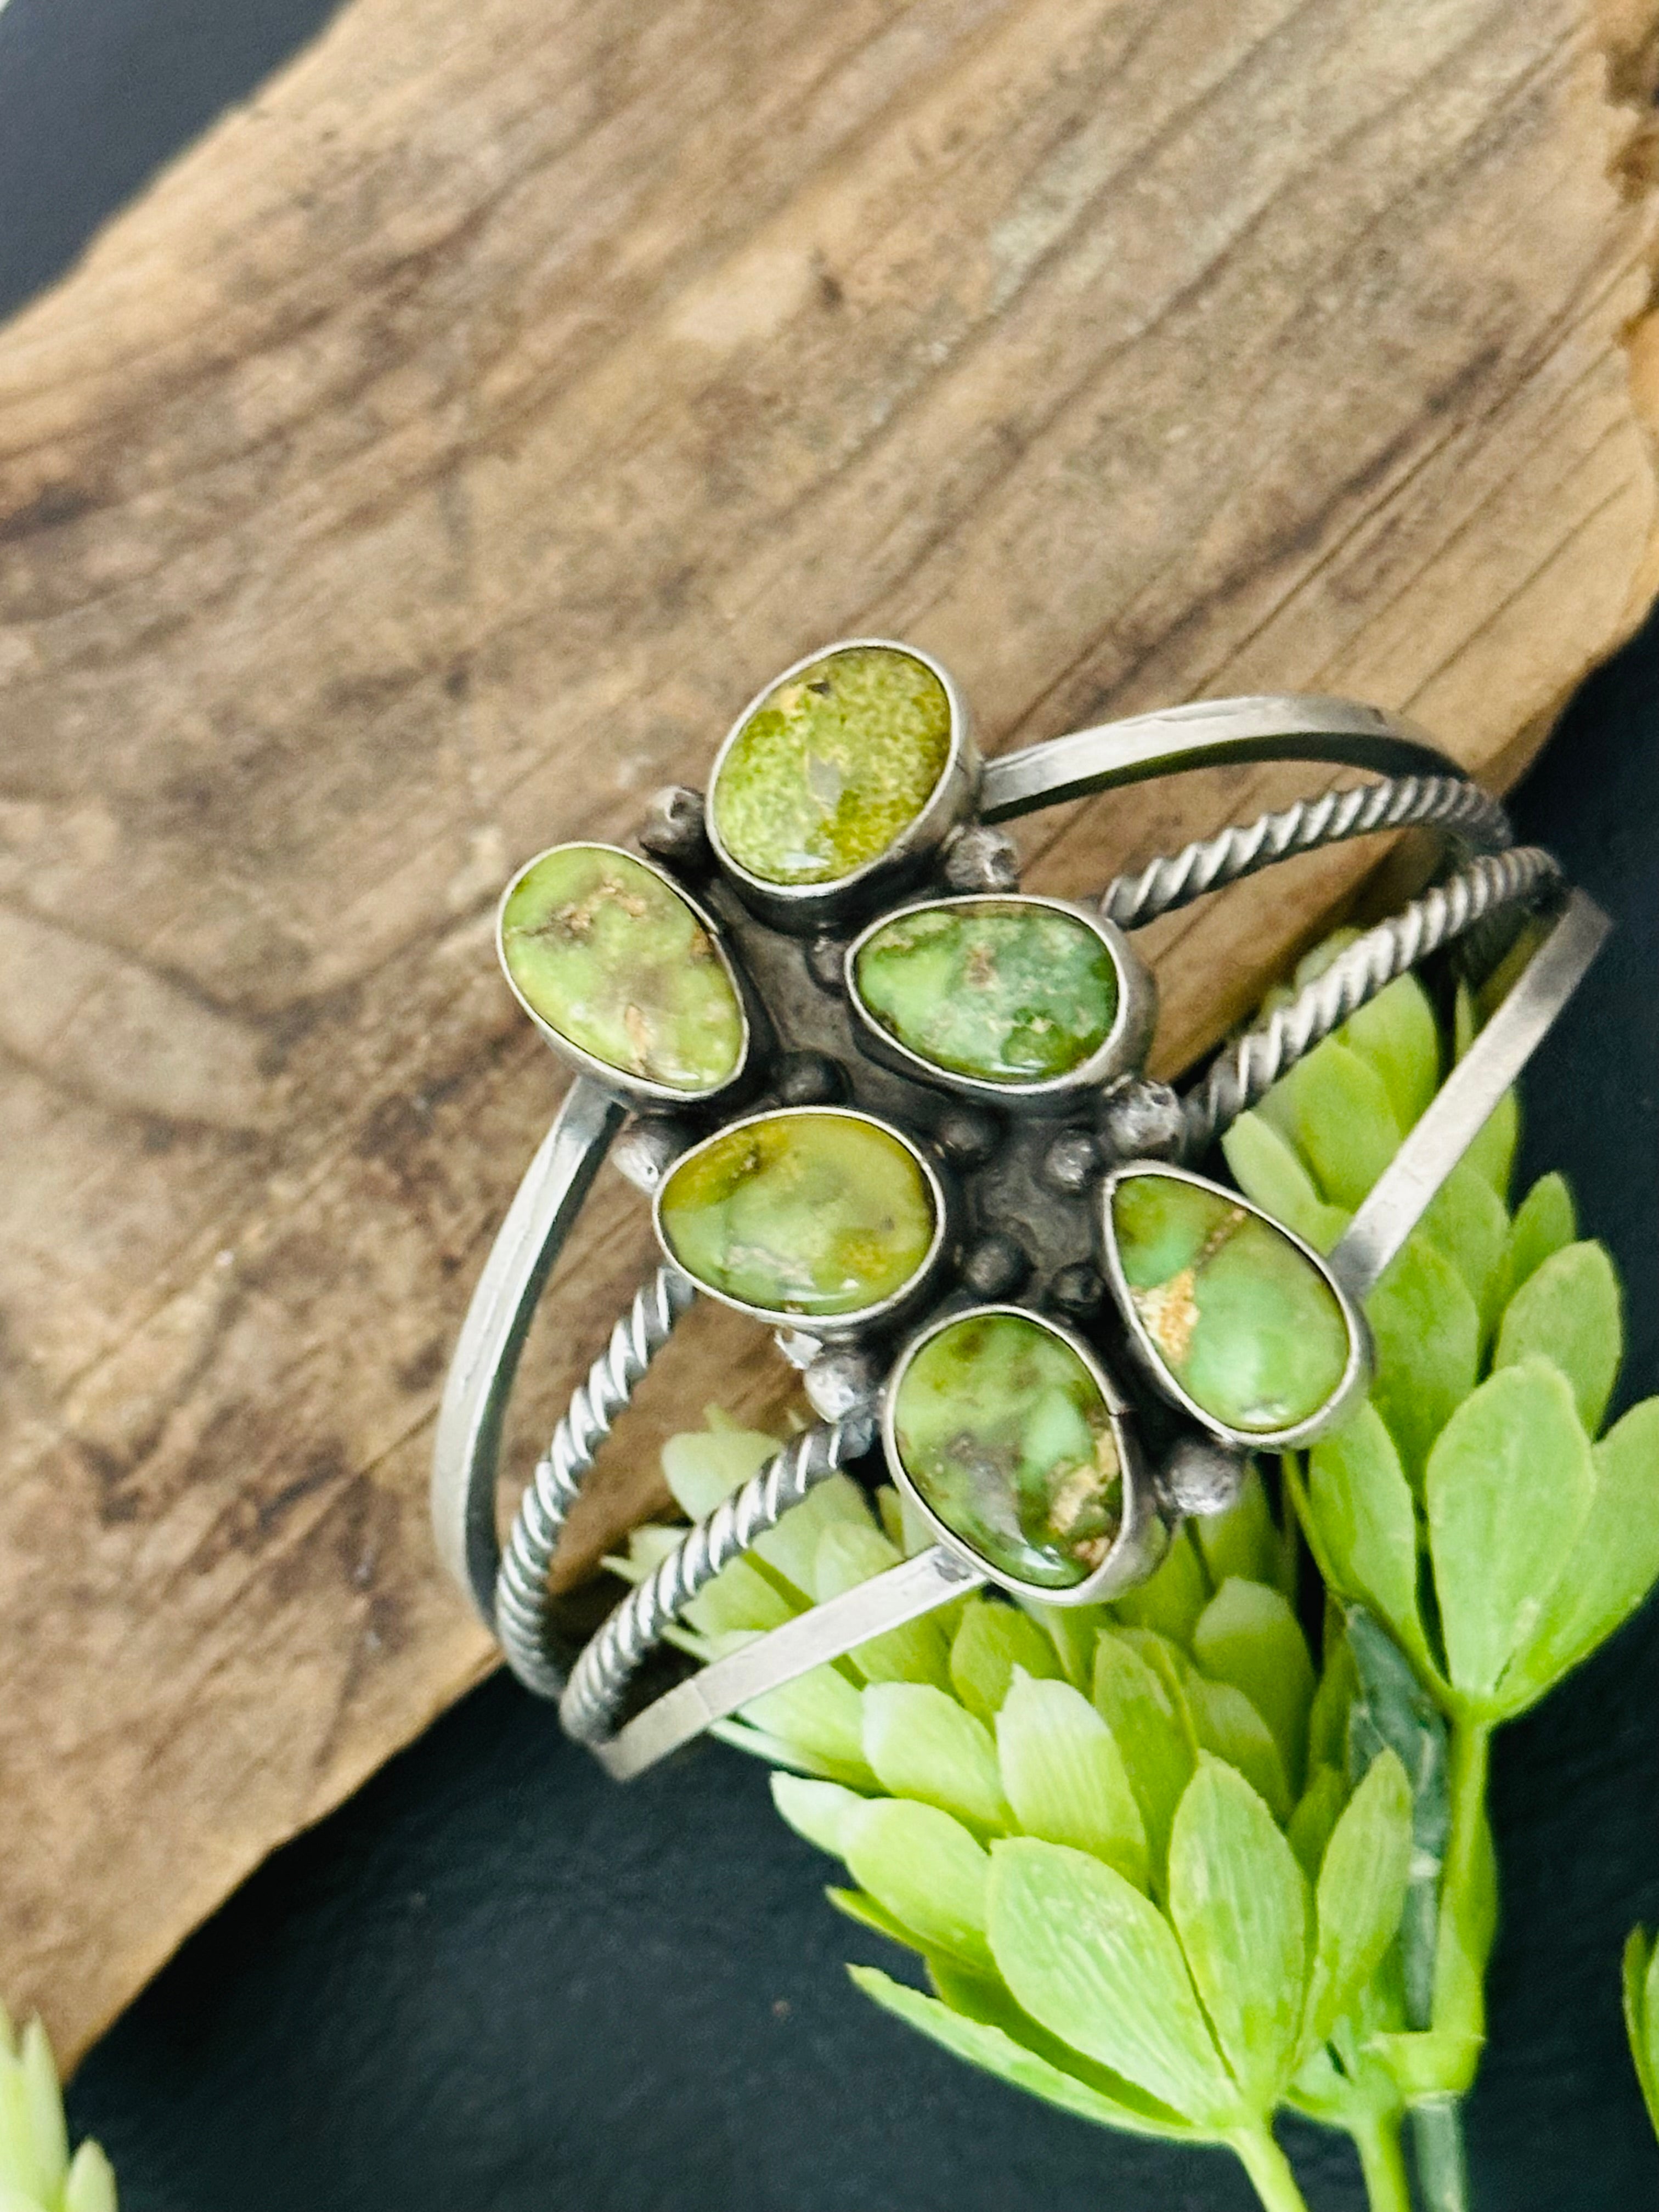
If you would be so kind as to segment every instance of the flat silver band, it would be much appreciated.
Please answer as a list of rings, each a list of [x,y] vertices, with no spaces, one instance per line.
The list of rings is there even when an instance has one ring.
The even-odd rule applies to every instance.
[[[1503,1002],[1407,1136],[1331,1255],[1329,1264],[1350,1295],[1361,1299],[1373,1288],[1444,1181],[1568,1002],[1609,931],[1607,919],[1586,895],[1575,893]],[[633,1778],[750,1701],[990,1580],[982,1569],[941,1543],[856,1586],[713,1662],[658,1699],[609,1738],[583,1735],[609,1773],[621,1781]]]
[[[592,1076],[577,1078],[511,1205],[472,1297],[445,1387],[434,1446],[430,1505],[440,1559],[492,1632],[506,1625],[498,1611],[499,1547],[495,1502],[501,1433],[525,1334],[550,1272],[628,1109]],[[1279,759],[1316,760],[1381,774],[1466,783],[1462,769],[1411,721],[1353,702],[1314,696],[1265,695],[1200,702],[1101,725],[1001,756],[985,766],[978,815],[997,822],[1119,785],[1200,767]],[[509,1629],[516,1672],[546,1695],[557,1682],[543,1649],[545,1601],[524,1596]],[[1229,836],[1258,839],[1250,865],[1212,876],[1206,890],[1285,855],[1255,823]],[[1503,838],[1464,809],[1468,842],[1490,849]],[[1194,880],[1188,856],[1215,844],[1212,839],[1161,865]],[[526,1559],[549,1532],[527,1528],[520,1550]],[[625,1405],[636,1374],[612,1400],[611,1418]]]

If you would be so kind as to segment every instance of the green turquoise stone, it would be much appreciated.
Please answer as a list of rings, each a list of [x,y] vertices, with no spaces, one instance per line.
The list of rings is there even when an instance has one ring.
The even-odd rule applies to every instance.
[[[1094,1374],[1069,1343],[1034,1317],[994,1311],[949,1322],[923,1343],[901,1374],[892,1406],[893,1432],[900,1462],[920,1496],[941,1522],[991,1566],[1018,1581],[1047,1588],[1074,1587],[1100,1566],[1121,1525],[1123,1474],[1109,1408]]]
[[[1298,1426],[1320,1413],[1342,1384],[1352,1346],[1341,1303],[1322,1271],[1279,1230],[1222,1190],[1150,1170],[1124,1178],[1112,1194],[1109,1226],[1136,1316],[1153,1352],[1186,1395],[1217,1422],[1245,1434],[1265,1434]]]
[[[717,1090],[738,1072],[744,1052],[744,1018],[732,978],[708,933],[678,891],[654,870],[629,855],[594,844],[574,843],[555,848],[530,866],[507,896],[501,921],[501,949],[505,969],[528,1007],[556,1034],[611,1069],[690,1097]]]
[[[784,1109],[720,1132],[685,1156],[670,1172],[659,1193],[658,1222],[669,1255],[696,1281],[720,1294],[770,1313],[827,1317],[850,1316],[882,1304],[908,1286],[927,1260],[935,1238],[938,1214],[929,1182],[910,1147],[887,1128],[835,1110]]]
[[[878,858],[923,810],[945,769],[951,745],[951,707],[942,683],[923,662],[891,647],[860,646],[839,650],[796,672],[768,693],[741,727],[721,760],[710,796],[714,826],[727,854],[751,876],[777,885],[813,885],[837,881]]]
[[[1047,1081],[1066,1075],[1088,1060],[1104,1042],[1115,1018],[1119,994],[1115,963],[1103,939],[1079,917],[1033,901],[989,898],[933,905],[886,923],[866,939],[855,957],[854,980],[859,998],[873,1018],[899,1043],[941,1070],[1011,1086]]]

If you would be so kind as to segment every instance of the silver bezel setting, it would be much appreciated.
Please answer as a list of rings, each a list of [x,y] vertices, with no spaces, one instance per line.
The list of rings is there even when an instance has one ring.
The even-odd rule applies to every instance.
[[[515,871],[500,897],[495,912],[495,940],[498,963],[509,991],[541,1036],[567,1065],[601,1084],[619,1097],[644,1106],[667,1107],[699,1106],[729,1097],[743,1083],[753,1057],[756,1028],[750,987],[733,960],[717,920],[679,878],[649,856],[601,840],[568,839],[540,850]],[[507,905],[522,880],[552,854],[574,849],[599,852],[621,858],[650,873],[690,911],[710,940],[737,1003],[742,1028],[739,1054],[733,1072],[716,1085],[699,1091],[682,1090],[628,1073],[586,1050],[549,1022],[529,1001],[511,971],[503,938]]]
[[[952,1207],[944,1176],[922,1146],[905,1130],[881,1116],[847,1104],[810,1104],[761,1109],[727,1122],[682,1152],[664,1176],[652,1199],[652,1218],[658,1243],[667,1260],[694,1282],[701,1293],[769,1328],[830,1343],[860,1338],[908,1318],[927,1293],[938,1274],[951,1233]],[[844,1315],[814,1314],[757,1306],[722,1291],[695,1273],[674,1251],[661,1222],[663,1200],[674,1175],[697,1154],[758,1123],[817,1117],[860,1121],[878,1130],[900,1145],[916,1164],[925,1179],[934,1211],[933,1235],[923,1259],[905,1283],[883,1300]]]
[[[1158,1013],[1156,982],[1122,931],[1096,911],[1057,896],[1013,890],[924,898],[872,919],[847,947],[842,963],[845,994],[859,1029],[859,1043],[871,1058],[921,1082],[1015,1113],[1036,1116],[1064,1115],[1074,1106],[1079,1091],[1103,1088],[1123,1074],[1139,1070],[1151,1043]],[[887,1029],[865,1002],[857,979],[857,963],[868,944],[884,931],[919,915],[936,911],[1012,906],[1047,909],[1081,922],[1103,944],[1112,963],[1117,985],[1117,1006],[1109,1034],[1086,1060],[1061,1075],[1025,1083],[980,1079],[944,1067],[907,1046]]]
[[[1077,1332],[1049,1316],[1014,1303],[996,1301],[958,1308],[937,1316],[907,1342],[894,1362],[882,1389],[879,1431],[889,1470],[902,1496],[917,1511],[938,1544],[1006,1592],[1024,1601],[1069,1607],[1103,1601],[1144,1581],[1156,1569],[1168,1547],[1169,1530],[1156,1505],[1153,1487],[1141,1451],[1132,1402],[1109,1373],[1097,1351]],[[904,1377],[918,1352],[945,1330],[964,1322],[1006,1315],[1035,1324],[1067,1346],[1085,1363],[1107,1407],[1121,1469],[1123,1505],[1121,1526],[1103,1561],[1075,1585],[1057,1587],[1025,1582],[995,1566],[938,1515],[921,1494],[903,1463],[896,1435],[895,1407]]]
[[[978,796],[981,769],[967,702],[945,665],[919,647],[886,637],[860,636],[836,640],[803,655],[758,690],[731,726],[714,757],[707,787],[706,832],[717,864],[744,902],[762,919],[791,933],[808,933],[854,921],[867,911],[872,899],[889,892],[907,877],[920,874],[957,824],[972,817]],[[773,692],[805,669],[839,653],[857,649],[880,649],[902,655],[927,667],[945,690],[951,733],[945,763],[923,808],[882,853],[842,876],[815,884],[780,884],[757,876],[733,858],[719,830],[717,797],[720,779],[729,755],[749,721]]]
[[[1128,1161],[1109,1170],[1098,1184],[1099,1229],[1103,1270],[1139,1370],[1159,1396],[1176,1407],[1205,1434],[1219,1442],[1243,1450],[1274,1452],[1297,1449],[1311,1443],[1339,1424],[1368,1389],[1374,1365],[1371,1336],[1363,1310],[1344,1288],[1323,1255],[1265,1209],[1238,1191],[1190,1170],[1162,1160]],[[1184,1390],[1155,1348],[1135,1304],[1122,1266],[1112,1224],[1113,1200],[1121,1184],[1142,1175],[1178,1180],[1199,1187],[1251,1214],[1286,1239],[1315,1268],[1336,1299],[1348,1331],[1348,1356],[1340,1382],[1316,1413],[1302,1421],[1270,1432],[1235,1429],[1208,1413]]]

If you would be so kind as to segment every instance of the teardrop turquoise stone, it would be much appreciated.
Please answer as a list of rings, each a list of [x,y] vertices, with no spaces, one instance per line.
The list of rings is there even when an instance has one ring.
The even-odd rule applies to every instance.
[[[1122,1471],[1109,1411],[1095,1376],[1070,1344],[1033,1316],[995,1311],[969,1315],[940,1328],[913,1355],[900,1377],[891,1408],[894,1438],[904,1472],[937,1517],[988,1565],[1018,1581],[1045,1588],[1075,1587],[1102,1564],[1121,1524]]]
[[[610,1068],[694,1097],[718,1089],[736,1074],[744,1054],[744,1021],[735,988],[715,945],[691,908],[664,876],[631,856],[593,844],[572,843],[553,848],[529,866],[504,902],[500,944],[506,969],[526,1004],[552,1030]]]
[[[1219,1188],[1150,1170],[1127,1176],[1115,1187],[1108,1221],[1133,1309],[1152,1353],[1189,1397],[1216,1421],[1244,1434],[1265,1434],[1297,1426],[1316,1416],[1341,1386],[1352,1350],[1347,1317],[1326,1274],[1278,1228]]]
[[[839,1318],[881,1304],[911,1283],[933,1249],[938,1218],[932,1189],[915,1153],[897,1135],[879,1125],[835,1110],[783,1109],[720,1133],[684,1157],[666,1177],[659,1200],[658,1220],[668,1255],[701,1285],[769,1313]]]
[[[1103,939],[1079,917],[1034,901],[1007,898],[939,902],[889,921],[864,941],[854,960],[854,981],[859,998],[879,1025],[904,1047],[940,1070],[1012,1086],[1065,1076],[1090,1059],[1109,1036],[1118,1006],[1115,965]]]
[[[832,653],[775,685],[748,717],[721,759],[711,793],[711,818],[724,850],[748,873],[769,884],[795,886],[836,882],[878,858],[925,808],[948,763],[951,738],[950,702],[944,686],[925,663],[896,647],[859,645]]]

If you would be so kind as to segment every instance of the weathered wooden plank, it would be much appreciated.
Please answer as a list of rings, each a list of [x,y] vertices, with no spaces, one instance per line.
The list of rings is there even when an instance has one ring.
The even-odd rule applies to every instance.
[[[957,669],[995,745],[1167,700],[1243,688],[1346,690],[1418,713],[1473,764],[1511,774],[1574,681],[1632,622],[1652,589],[1647,127],[1613,106],[1578,0],[986,0],[580,6],[355,0],[312,51],[177,164],[0,343],[0,1110],[5,1483],[0,1495],[1,1984],[75,2051],[263,1852],[330,1806],[488,1663],[428,1558],[422,1489],[434,1395],[467,1288],[559,1082],[491,973],[488,911],[508,866],[558,834],[625,835],[652,786],[692,776],[752,686],[812,642],[858,629],[915,635]],[[1190,1058],[1353,884],[1355,856],[1323,860],[1160,928],[1165,1066]],[[1264,772],[1132,794],[1030,833],[1042,880],[1074,890],[1283,784]],[[737,1327],[702,1315],[671,1353],[578,1549],[651,1488],[650,1438],[675,1404],[775,1402],[770,1355]],[[573,1257],[534,1365],[526,1432],[544,1422],[645,1261],[638,1206],[611,1190]],[[1618,98],[1639,110],[1652,90],[1652,0],[1606,19]]]

